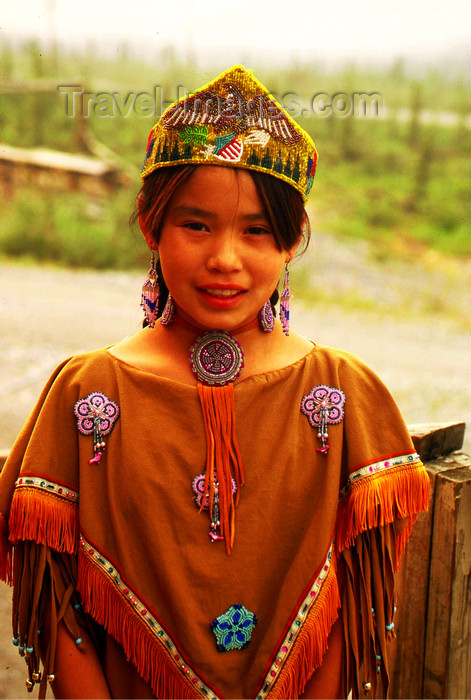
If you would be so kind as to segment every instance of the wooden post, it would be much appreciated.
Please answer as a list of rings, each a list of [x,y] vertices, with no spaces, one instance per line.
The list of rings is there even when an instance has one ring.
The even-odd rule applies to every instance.
[[[423,675],[425,648],[429,567],[432,523],[431,508],[426,512],[420,514],[414,526],[397,578],[397,595],[395,625],[398,637],[390,644],[389,653],[391,680],[391,690],[390,694],[392,698],[423,698]]]
[[[424,672],[424,698],[471,698],[471,460],[467,457],[467,463],[460,466],[461,460],[456,459],[456,468],[442,472],[439,465],[431,464],[436,470],[433,531],[431,551]]]
[[[471,698],[471,457],[460,452],[436,458],[438,453],[461,447],[465,424],[436,425],[428,429],[424,426],[411,428],[411,433],[415,446],[424,461],[431,483],[431,498],[428,512],[420,514],[412,532],[397,580],[398,602],[396,617],[397,639],[391,643],[391,698]]]

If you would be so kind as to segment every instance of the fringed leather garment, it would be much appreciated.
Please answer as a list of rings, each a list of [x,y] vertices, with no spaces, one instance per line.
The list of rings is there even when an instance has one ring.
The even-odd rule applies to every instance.
[[[137,672],[155,698],[297,698],[322,662],[333,624],[340,614],[345,632],[345,690],[352,687],[354,698],[369,689],[373,697],[388,694],[387,639],[394,634],[394,574],[417,512],[427,507],[429,483],[395,403],[377,376],[352,355],[318,346],[289,367],[246,378],[234,385],[235,431],[246,483],[236,488],[232,550],[209,537],[210,519],[192,489],[195,478],[208,470],[204,418],[197,388],[135,369],[104,350],[77,356],[62,364],[53,375],[15,445],[0,477],[0,575],[13,586],[14,641],[27,659],[31,683],[39,682],[44,697],[48,675],[53,675],[57,625],[63,622],[75,640],[97,624],[106,631],[96,641],[110,689],[126,674],[125,664],[113,664],[113,648],[120,647],[128,659],[128,675]],[[38,634],[47,616],[50,629],[41,681]],[[396,537],[394,521],[409,517],[407,528]]]

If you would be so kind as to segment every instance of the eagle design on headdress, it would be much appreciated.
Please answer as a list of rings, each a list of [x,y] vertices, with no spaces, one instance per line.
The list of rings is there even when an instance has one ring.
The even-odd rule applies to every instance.
[[[208,89],[201,91],[187,97],[169,109],[163,117],[163,124],[166,129],[179,130],[187,126],[202,125],[211,125],[216,133],[227,131],[243,134],[250,129],[264,130],[272,137],[286,144],[293,144],[300,140],[301,136],[292,126],[280,107],[268,94],[260,93],[247,96],[233,83],[228,82],[223,85],[222,95]]]

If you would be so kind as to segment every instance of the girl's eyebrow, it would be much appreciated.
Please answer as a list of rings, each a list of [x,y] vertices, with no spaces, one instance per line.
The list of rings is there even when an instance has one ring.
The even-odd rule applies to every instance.
[[[218,216],[213,212],[195,206],[183,204],[173,209],[172,213],[177,215],[203,217],[214,219]],[[267,217],[264,211],[263,211],[244,214],[239,218],[247,222],[260,221],[268,222]]]
[[[173,214],[188,216],[207,217],[213,218],[215,217],[214,213],[203,209],[196,206],[186,205],[183,204],[171,210]]]
[[[251,214],[247,214],[242,216],[241,218],[247,222],[258,221],[268,222],[268,219],[264,211],[260,211],[262,212],[255,212]]]

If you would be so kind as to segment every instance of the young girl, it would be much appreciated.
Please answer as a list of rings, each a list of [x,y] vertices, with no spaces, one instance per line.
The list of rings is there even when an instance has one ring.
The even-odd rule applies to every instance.
[[[387,639],[394,634],[394,572],[416,514],[427,505],[428,480],[394,402],[378,378],[356,358],[289,332],[289,262],[309,236],[304,206],[314,175],[318,155],[309,136],[271,99],[264,87],[243,67],[234,67],[188,98],[170,107],[150,133],[136,214],[153,258],[142,296],[146,327],[135,335],[111,347],[71,358],[56,370],[17,441],[0,478],[1,576],[13,584],[13,642],[27,661],[29,690],[38,682],[42,698],[50,681],[56,697],[199,698],[336,698],[388,692]],[[280,320],[273,319],[281,276]]]

